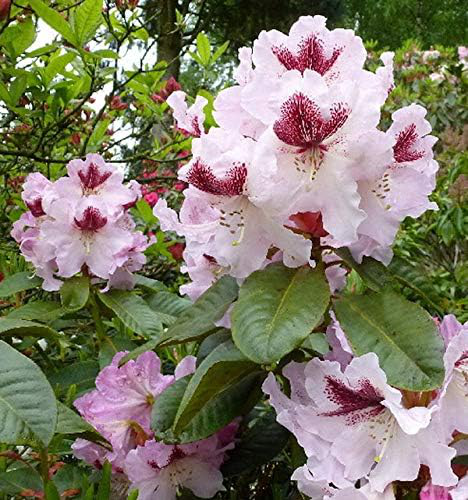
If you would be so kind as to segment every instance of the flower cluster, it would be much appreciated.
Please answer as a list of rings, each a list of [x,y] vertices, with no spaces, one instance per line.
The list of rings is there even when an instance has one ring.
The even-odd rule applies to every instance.
[[[142,268],[145,262],[144,251],[150,243],[147,237],[140,231],[135,231],[135,224],[128,212],[141,195],[139,184],[132,180],[128,185],[123,185],[123,174],[107,163],[98,154],[88,154],[85,160],[71,160],[67,167],[68,175],[52,182],[39,173],[30,174],[24,183],[22,197],[29,210],[13,225],[12,235],[19,244],[23,256],[34,265],[37,275],[44,279],[43,288],[49,291],[58,290],[63,282],[56,277],[69,278],[81,271],[108,281],[108,287],[132,288],[134,283],[132,273]]]
[[[412,481],[418,478],[422,464],[430,469],[430,481],[423,490],[421,498],[442,498],[463,499],[468,497],[468,478],[459,479],[452,469],[451,461],[457,453],[457,446],[451,446],[457,433],[468,433],[467,409],[468,387],[468,325],[462,325],[452,316],[446,316],[439,327],[446,344],[446,350],[444,358],[446,374],[442,388],[434,393],[403,393],[387,384],[387,379],[374,352],[353,358],[338,323],[334,322],[332,334],[340,339],[338,351],[334,353],[338,361],[314,359],[306,364],[290,363],[282,372],[291,384],[291,398],[284,395],[272,373],[262,385],[277,413],[278,421],[293,433],[308,457],[307,463],[292,474],[302,492],[314,498],[344,498],[391,500],[394,496],[392,482],[397,481]],[[445,496],[423,496],[435,489],[445,492]],[[421,399],[428,396],[431,401]],[[356,481],[360,487],[356,490]]]
[[[177,365],[174,375],[162,375],[160,360],[154,352],[147,352],[119,367],[120,362],[126,353],[121,351],[113,358],[112,363],[101,371],[96,380],[96,389],[75,400],[75,406],[83,417],[112,444],[112,451],[83,439],[77,439],[72,447],[76,456],[100,469],[105,461],[111,462],[114,474],[124,481],[128,480],[131,489],[138,489],[140,500],[175,500],[178,488],[183,487],[190,489],[200,498],[210,498],[223,489],[223,478],[219,469],[225,458],[225,452],[234,447],[234,436],[237,430],[237,424],[233,423],[208,438],[187,444],[169,445],[156,440],[150,427],[151,408],[158,398],[174,381],[194,372],[196,359],[189,355]]]
[[[437,168],[432,151],[436,138],[430,135],[431,127],[421,106],[411,105],[394,112],[392,125],[385,132],[378,129],[381,109],[393,85],[393,53],[384,53],[381,57],[383,64],[375,73],[365,70],[366,51],[361,39],[348,29],[327,30],[323,16],[300,18],[286,35],[275,30],[261,33],[251,49],[245,48],[239,50],[240,63],[234,72],[237,84],[220,92],[215,100],[213,114],[219,126],[206,132],[203,127],[205,99],[199,96],[191,107],[187,105],[183,91],[174,92],[167,101],[173,109],[178,128],[193,136],[193,159],[179,171],[179,178],[189,184],[179,217],[160,199],[154,209],[163,230],[175,231],[186,239],[185,262],[195,288],[202,288],[224,272],[241,279],[273,260],[281,259],[289,268],[311,263],[311,245],[323,244],[334,247],[348,247],[359,262],[365,254],[388,264],[392,255],[391,247],[400,223],[406,216],[419,217],[425,210],[438,208],[427,198],[434,188]]]

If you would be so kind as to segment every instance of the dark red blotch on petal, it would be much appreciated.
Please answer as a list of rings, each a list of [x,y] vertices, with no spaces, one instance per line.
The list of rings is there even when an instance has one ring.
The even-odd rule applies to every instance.
[[[380,404],[385,399],[367,378],[360,380],[357,388],[352,388],[348,386],[342,381],[332,376],[325,376],[325,393],[329,401],[333,402],[338,408],[332,411],[319,414],[322,416],[346,416],[346,422],[350,425],[357,423],[377,415],[386,408]]]
[[[408,126],[398,134],[395,145],[393,147],[395,161],[398,163],[414,161],[419,159],[424,156],[424,152],[412,150],[416,141],[418,137],[415,123]]]
[[[83,215],[81,220],[74,218],[74,221],[76,225],[80,230],[88,232],[96,232],[101,229],[106,225],[107,221],[107,217],[103,216],[99,210],[94,207],[88,207],[84,210]]]
[[[295,223],[298,229],[315,237],[326,237],[329,233],[324,229],[323,224],[322,216],[321,212],[299,212],[292,215],[288,218]]]
[[[311,34],[309,37],[303,39],[298,46],[297,53],[293,54],[290,50],[283,45],[279,46],[273,46],[272,49],[278,60],[287,70],[297,70],[303,73],[307,69],[314,70],[323,76],[328,71],[332,68],[339,56],[343,51],[342,47],[338,47],[334,48],[332,53],[329,58],[325,54],[322,40]]]
[[[197,159],[188,173],[187,178],[188,183],[200,190],[213,195],[235,196],[243,194],[243,190],[247,175],[247,168],[245,164],[235,165],[228,171],[224,179],[220,179],[215,176],[211,168],[199,159]]]
[[[104,183],[113,173],[109,171],[105,171],[101,173],[97,165],[91,162],[86,170],[79,170],[78,175],[81,181],[83,188],[91,190],[95,189]]]
[[[39,217],[45,215],[45,213],[42,206],[42,198],[37,198],[31,202],[26,202],[26,204],[28,208],[34,217]]]
[[[330,109],[330,118],[324,118],[318,106],[310,99],[299,91],[289,98],[281,107],[281,118],[274,123],[273,130],[279,139],[289,145],[299,147],[302,152],[315,147],[326,149],[322,142],[337,132],[344,124],[349,116],[350,112],[347,106],[342,103],[335,103]]]

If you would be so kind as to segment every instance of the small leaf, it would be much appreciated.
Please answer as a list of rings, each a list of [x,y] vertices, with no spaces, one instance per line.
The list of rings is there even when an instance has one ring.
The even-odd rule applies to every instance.
[[[391,290],[384,290],[383,292],[360,296],[347,296],[335,301],[335,312],[354,353],[358,356],[374,351],[379,358],[380,365],[387,375],[388,383],[396,387],[413,391],[427,391],[435,389],[441,385],[444,378],[443,349],[443,341],[431,316],[417,304],[408,301]]]
[[[254,272],[245,281],[240,290],[239,298],[233,309],[231,316],[233,340],[239,349],[254,362],[265,364],[274,363],[299,346],[321,320],[329,303],[330,295],[329,287],[322,268],[303,267],[296,269],[287,268],[279,263],[270,265],[263,270]]]
[[[89,277],[84,276],[82,277],[74,277],[65,281],[60,289],[60,293],[62,305],[67,311],[77,311],[85,307],[88,301],[90,282]]]
[[[90,40],[95,34],[102,22],[102,16],[103,0],[85,0],[76,10],[74,13],[74,20],[73,27],[75,35],[79,45],[82,46]]]
[[[111,478],[112,468],[110,463],[106,461],[103,466],[102,471],[102,475],[99,483],[98,490],[96,496],[96,500],[110,500],[111,482]]]
[[[55,10],[49,7],[41,0],[29,0],[29,4],[31,7],[40,18],[52,28],[60,34],[66,40],[73,45],[76,45],[76,38],[69,25],[62,15]]]
[[[57,406],[55,396],[51,387],[45,376],[36,364],[28,358],[3,341],[0,342],[0,442],[15,444],[32,437],[37,439],[47,446],[53,437],[57,419]]]
[[[136,208],[139,214],[143,220],[146,224],[154,224],[157,220],[153,213],[153,211],[151,207],[146,200],[142,198],[136,204]],[[146,93],[147,91],[146,87],[142,88]]]
[[[197,36],[196,42],[197,46],[198,54],[203,66],[208,66],[210,62],[211,53],[211,49],[209,40],[207,36],[201,31]]]
[[[45,493],[45,500],[60,500],[60,495],[57,489],[57,488],[52,480],[48,480],[46,484]]]
[[[212,64],[213,63],[226,51],[228,47],[230,42],[228,41],[226,41],[216,50],[211,59]]]
[[[110,309],[115,312],[118,318],[129,328],[133,331],[146,337],[160,337],[162,330],[162,323],[157,313],[152,310],[142,298],[129,291],[115,290],[108,292],[99,294],[100,300]]]
[[[32,289],[40,286],[43,281],[36,277],[32,277],[30,272],[24,271],[26,272],[20,272],[10,276],[6,277],[0,284],[0,298],[4,298],[26,290]]]
[[[47,87],[56,76],[64,71],[65,67],[75,59],[77,55],[76,53],[68,52],[64,54],[52,57],[49,61],[43,72],[44,76],[44,82]]]
[[[189,308],[184,311],[173,325],[169,327],[162,340],[161,345],[167,345],[195,340],[207,334],[215,328],[215,322],[221,319],[231,304],[237,298],[238,286],[236,281],[233,277],[224,276],[211,287]]]

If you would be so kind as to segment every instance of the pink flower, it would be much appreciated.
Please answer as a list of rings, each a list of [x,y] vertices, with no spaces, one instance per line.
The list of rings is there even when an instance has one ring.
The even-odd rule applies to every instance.
[[[151,500],[157,498],[161,500],[175,500],[180,487],[187,488],[200,498],[211,498],[219,491],[224,491],[223,482],[223,477],[219,469],[225,457],[225,452],[235,446],[231,438],[226,444],[223,430],[206,439],[183,445],[168,445],[154,441],[147,441],[144,446],[140,446],[128,453],[125,463],[125,471],[134,489],[138,489],[141,500]]]
[[[113,96],[110,101],[109,106],[111,110],[124,110],[128,108],[128,104],[123,102],[122,103],[121,97],[117,95],[118,96]]]
[[[463,477],[456,486],[448,488],[446,487],[435,486],[430,482],[425,485],[421,491],[419,497],[420,500],[466,500],[468,497],[468,476]]]
[[[23,185],[22,199],[34,217],[39,217],[45,215],[42,205],[42,199],[47,190],[51,189],[52,183],[40,173],[30,173],[27,177]]]
[[[63,177],[57,180],[54,184],[54,189],[49,192],[45,200],[47,207],[55,200],[66,200],[72,203],[79,203],[83,198],[87,198],[91,204],[97,198],[108,207],[108,211],[114,214],[122,211],[122,207],[127,204],[135,201],[135,193],[132,188],[123,184],[123,174],[117,170],[111,165],[106,163],[100,155],[94,154],[88,154],[84,161],[79,159],[70,161],[67,167],[68,176]]]
[[[309,241],[284,228],[282,219],[272,217],[257,205],[257,200],[262,196],[263,191],[255,176],[250,176],[253,152],[255,145],[254,141],[219,129],[212,129],[194,144],[194,159],[179,171],[180,177],[192,185],[184,192],[185,199],[181,212],[181,223],[175,213],[167,208],[166,203],[161,199],[155,207],[154,212],[159,219],[163,230],[172,230],[187,238],[187,247],[193,253],[205,254],[214,258],[219,265],[230,269],[230,274],[239,278],[245,277],[262,266],[272,245],[283,251],[285,264],[295,268],[309,261],[311,245]]]
[[[102,455],[101,447],[96,448],[92,445],[87,446],[80,441],[74,445],[81,457],[93,464],[98,460],[102,463],[103,456],[113,463],[115,467],[121,468],[127,453],[137,445],[145,442],[152,434],[150,426],[151,407],[160,394],[178,378],[194,371],[195,367],[195,357],[189,356],[179,363],[175,375],[161,375],[161,362],[154,352],[149,351],[119,367],[120,360],[125,356],[126,352],[117,353],[114,357],[111,364],[103,369],[99,374],[96,380],[96,389],[75,400],[75,406],[86,421],[94,427],[112,444],[113,450]],[[96,458],[91,462],[89,457]]]
[[[429,209],[437,209],[437,205],[429,201],[428,197],[435,187],[435,175],[439,166],[433,159],[432,148],[437,139],[429,134],[431,126],[424,118],[426,110],[418,105],[411,105],[396,112],[392,115],[394,122],[387,132],[387,137],[392,141],[393,159],[380,174],[373,179],[360,180],[358,191],[361,197],[360,208],[366,213],[366,217],[358,227],[358,233],[365,242],[359,242],[350,250],[359,262],[364,254],[379,258],[378,248],[386,249],[392,245],[400,223],[406,216],[417,217]]]
[[[451,315],[445,317],[441,325],[440,329],[446,343],[446,351],[444,356],[445,374],[445,378],[444,383],[436,399],[433,403],[436,409],[439,422],[446,440],[450,441],[454,431],[468,433],[467,405],[468,397],[468,324],[461,324]]]
[[[300,393],[293,389],[290,401],[281,393],[271,373],[264,384],[264,391],[272,397],[271,402],[278,414],[278,422],[291,428],[309,457],[308,469],[319,480],[325,480],[342,487],[335,475],[341,475],[341,483],[348,481],[353,482],[361,478],[368,478],[371,489],[382,493],[391,482],[397,480],[410,481],[417,478],[421,463],[430,468],[434,485],[453,486],[457,480],[451,469],[450,462],[456,451],[445,445],[433,426],[429,427],[433,410],[421,407],[415,407],[408,409],[403,406],[401,393],[387,384],[385,373],[380,369],[377,356],[372,352],[363,356],[354,358],[342,373],[339,363],[314,359],[305,365],[302,376],[298,374],[294,384],[301,387]]]
[[[188,107],[185,101],[186,99],[186,95],[183,91],[177,90],[170,95],[167,99],[167,102],[172,109],[178,128],[179,129],[194,137],[200,137],[204,132],[204,126],[205,116],[203,110],[208,103],[207,99],[201,96],[197,96],[193,105]]]

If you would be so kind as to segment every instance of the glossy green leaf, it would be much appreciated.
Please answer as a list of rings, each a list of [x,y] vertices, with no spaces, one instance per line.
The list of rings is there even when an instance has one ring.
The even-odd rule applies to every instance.
[[[161,281],[146,277],[146,276],[135,274],[135,284],[143,288],[154,292],[167,291],[167,287]]]
[[[191,307],[193,303],[189,299],[183,298],[173,293],[166,291],[162,291],[151,295],[147,300],[147,301],[151,308],[159,313],[163,313],[176,318],[182,314],[186,310]]]
[[[195,340],[202,337],[207,334],[215,328],[215,322],[221,319],[231,304],[237,298],[238,288],[236,280],[228,276],[224,276],[211,287],[189,308],[184,311],[173,325],[169,327],[162,340],[161,345],[167,345]]]
[[[32,289],[41,286],[42,280],[37,277],[33,276],[31,272],[25,271],[6,277],[0,284],[0,298],[4,298],[26,290]]]
[[[51,340],[58,340],[58,333],[48,326],[39,323],[7,317],[5,317],[0,319],[0,336],[8,335],[9,336],[30,336],[34,337],[47,338]]]
[[[237,383],[257,369],[256,365],[242,354],[234,345],[230,340],[220,345],[202,362],[193,375],[188,385],[181,402],[174,422],[173,429],[175,433],[180,433],[189,423],[210,401],[229,387]]]
[[[0,442],[13,443],[24,441],[32,437],[40,441],[44,445],[48,445],[53,436],[57,419],[57,406],[55,396],[51,387],[45,376],[36,364],[28,358],[3,341],[0,342]]]
[[[100,300],[110,309],[115,312],[118,318],[131,330],[146,337],[160,337],[162,330],[162,324],[160,318],[157,313],[153,311],[143,299],[132,292],[119,290],[114,290],[99,294]]]
[[[322,318],[329,303],[331,293],[322,268],[303,267],[296,269],[287,268],[279,263],[275,263],[260,271],[256,271],[248,277],[240,289],[239,298],[231,313],[233,339],[238,348],[253,361],[264,364],[269,364],[277,361],[300,345]]]
[[[440,386],[444,378],[443,354],[444,350],[443,341],[431,316],[417,304],[409,302],[403,297],[390,290],[362,296],[346,296],[336,301],[334,306],[337,317],[355,354],[359,356],[369,352],[375,352],[379,358],[380,365],[387,375],[389,384],[399,388],[415,391],[430,391]]]
[[[84,276],[82,277],[74,277],[66,280],[63,284],[60,290],[61,301],[64,308],[69,311],[77,311],[85,307],[88,301],[90,290],[90,282],[89,277]]]
[[[6,318],[11,319],[19,319],[31,321],[35,320],[46,323],[55,320],[67,312],[62,309],[60,302],[33,301],[25,304],[9,312]]]

